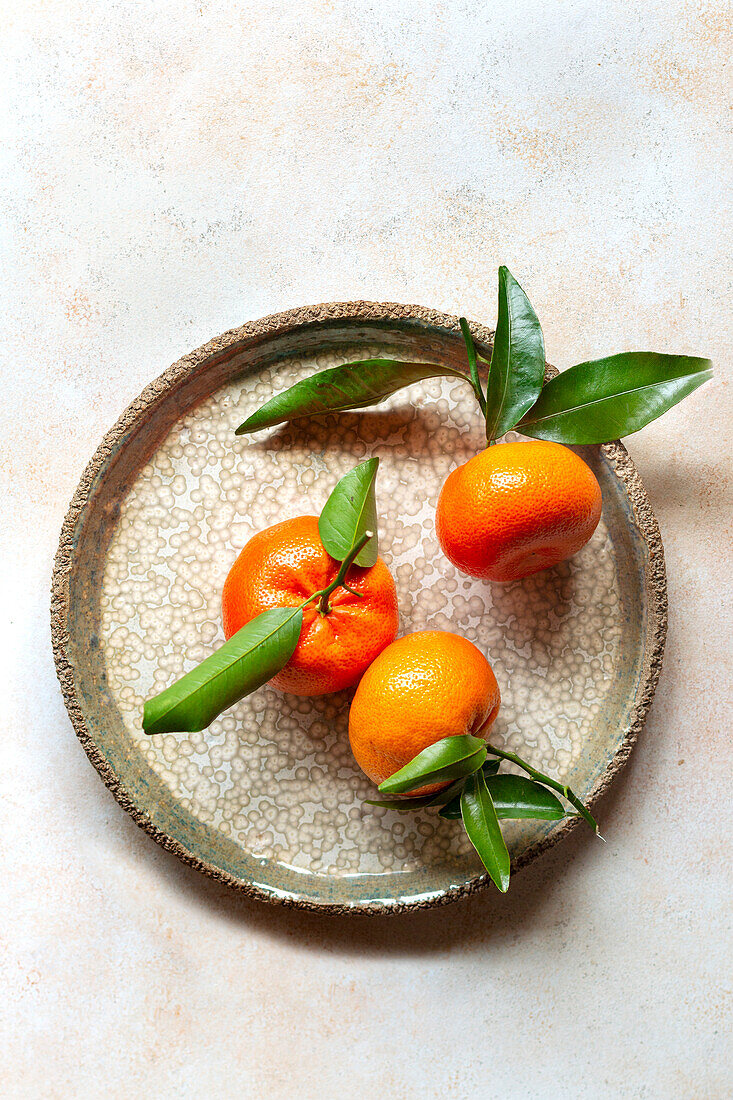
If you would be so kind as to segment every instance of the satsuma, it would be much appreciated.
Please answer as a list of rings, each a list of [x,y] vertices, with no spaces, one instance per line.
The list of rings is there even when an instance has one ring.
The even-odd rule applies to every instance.
[[[499,710],[500,694],[495,676],[485,656],[468,640],[451,632],[425,631],[404,636],[383,650],[363,676],[353,699],[349,716],[349,738],[356,761],[369,778],[378,785],[401,768],[429,745],[448,736],[468,734],[486,738]],[[446,783],[410,792],[414,796],[441,789]]]
[[[290,661],[270,682],[280,690],[303,696],[316,696],[340,690],[354,684],[378,654],[394,639],[399,622],[394,580],[381,557],[372,568],[350,567],[345,578],[346,587],[337,587],[328,598],[328,611],[323,613],[317,600],[304,608],[301,635]],[[275,525],[255,535],[244,547],[226,579],[222,598],[224,629],[227,639],[258,614],[271,608],[297,606],[315,592],[325,589],[337,576],[340,564],[328,555],[319,538],[317,516],[301,516]]]
[[[551,441],[508,442],[489,447],[450,474],[441,489],[436,512],[437,535],[444,553],[457,568],[474,577],[507,583],[550,567],[577,553],[593,535],[601,515],[601,489],[590,467],[569,448]]]

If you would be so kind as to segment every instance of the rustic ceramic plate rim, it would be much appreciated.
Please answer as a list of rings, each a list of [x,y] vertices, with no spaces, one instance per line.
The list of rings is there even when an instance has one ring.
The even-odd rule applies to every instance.
[[[274,904],[332,914],[360,913],[385,914],[444,905],[483,889],[491,880],[485,874],[435,894],[421,894],[414,897],[372,899],[350,904],[317,901],[291,893],[284,895],[253,882],[243,882],[196,855],[175,838],[160,830],[130,795],[90,734],[79,698],[74,665],[68,653],[68,583],[73,561],[73,534],[92,495],[92,487],[120,440],[195,368],[240,344],[330,321],[346,320],[366,323],[412,321],[423,322],[450,333],[460,333],[458,317],[420,306],[386,302],[352,301],[306,306],[267,316],[221,334],[178,360],[142,391],[107,432],[84,471],[64,519],[54,565],[51,590],[51,628],[54,659],[64,701],[74,729],[91,762],[119,804],[149,836],[188,865],[244,895]],[[617,440],[600,448],[627,491],[635,523],[648,548],[646,579],[648,600],[647,635],[652,634],[645,656],[638,698],[633,708],[627,732],[588,796],[588,805],[593,806],[625,764],[638,737],[654,695],[661,668],[667,628],[667,598],[664,554],[659,528],[640,477],[625,447]],[[571,817],[526,849],[512,865],[515,872],[566,837],[581,822]],[[479,323],[469,322],[478,341],[490,344],[493,332]]]

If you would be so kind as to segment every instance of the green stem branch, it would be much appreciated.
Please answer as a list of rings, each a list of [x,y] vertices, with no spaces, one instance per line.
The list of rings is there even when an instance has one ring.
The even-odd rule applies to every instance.
[[[487,752],[501,759],[509,761],[517,765],[533,779],[563,795],[576,809],[601,839],[597,823],[585,806],[569,786],[565,785],[538,771],[517,755],[511,752],[504,751],[487,744]]]
[[[348,570],[362,549],[373,536],[373,532],[367,530],[352,548],[350,552],[341,564],[338,572],[333,582],[324,589],[315,593],[306,600],[300,607],[304,607],[315,599],[320,598],[319,607],[320,614],[327,614],[330,609],[328,598],[337,587],[342,586]]]

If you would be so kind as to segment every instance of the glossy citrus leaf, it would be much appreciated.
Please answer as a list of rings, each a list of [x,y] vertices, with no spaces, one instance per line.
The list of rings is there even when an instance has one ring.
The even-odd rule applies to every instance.
[[[458,788],[450,798],[444,799],[442,807],[439,811],[440,816],[452,820],[461,818],[460,797],[463,783],[452,785]],[[495,775],[498,770],[501,762],[497,759],[487,758],[481,769],[485,777],[489,777]]]
[[[464,827],[471,842],[495,884],[502,893],[507,891],[509,884],[511,866],[510,858],[486,780],[481,770],[467,777],[461,797],[461,811]]]
[[[406,796],[401,798],[382,800],[365,800],[365,804],[396,810],[400,812],[412,811],[419,808],[440,806],[454,799],[454,796],[459,795],[463,785],[463,776],[436,794],[413,797]]]
[[[379,460],[375,457],[359,465],[350,471],[338,482],[322,510],[319,520],[319,534],[324,547],[329,555],[339,561],[343,561],[361,537],[369,530],[374,533],[355,558],[355,564],[364,567],[371,567],[376,563],[378,555],[377,522],[375,484]]]
[[[567,799],[592,828],[596,834],[600,837],[597,824],[587,808],[570,787],[537,770],[515,753],[488,745],[487,750],[499,759],[509,761],[517,765],[523,770],[534,780],[560,794]]]
[[[482,412],[485,416],[486,410],[486,401],[484,396],[478,371],[478,359],[473,338],[466,318],[460,317],[459,322],[466,347],[470,374],[474,390]]]
[[[471,381],[466,374],[453,368],[437,364],[406,362],[389,359],[376,358],[346,364],[319,372],[298,382],[289,389],[275,396],[246,420],[236,431],[238,435],[252,432],[303,417],[338,411],[356,410],[376,405],[399,390],[425,378],[449,376],[465,379],[470,385]]]
[[[389,794],[406,792],[433,783],[456,780],[470,774],[481,766],[486,758],[486,749],[484,741],[469,734],[444,738],[429,746],[416,756],[405,766],[379,785],[380,792]]]
[[[439,812],[439,816],[448,820],[459,820],[462,818],[461,809],[461,793],[453,797],[450,801],[443,805]]]
[[[543,336],[539,321],[526,295],[505,266],[499,267],[499,301],[498,316],[487,383],[486,402],[487,439],[492,440],[501,436],[511,429],[534,404],[541,390],[545,371],[545,353]]]
[[[433,796],[429,795],[412,798],[376,800],[367,799],[363,800],[366,805],[374,806],[394,810],[400,812],[409,812],[429,806],[433,803]]]
[[[565,817],[565,810],[561,802],[545,786],[525,777],[506,773],[487,778],[487,787],[491,795],[499,819],[529,819],[558,820]]]
[[[517,425],[517,430],[532,437],[567,444],[601,444],[632,434],[661,415],[709,379],[712,375],[711,362],[704,358],[647,352],[628,352],[573,366],[546,384],[533,407]]]
[[[245,625],[208,658],[168,688],[145,703],[142,729],[149,735],[168,732],[195,732],[204,729],[224,710],[268,681],[280,671],[292,656],[300,635],[303,617],[302,608],[268,609]]]

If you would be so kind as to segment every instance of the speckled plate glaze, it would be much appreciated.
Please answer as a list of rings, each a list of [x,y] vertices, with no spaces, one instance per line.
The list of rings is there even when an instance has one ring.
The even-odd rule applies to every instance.
[[[275,315],[226,333],[178,362],[143,392],[108,433],[82,478],[63,526],[53,579],[52,630],[58,673],[71,720],[89,757],[124,809],[160,844],[206,874],[259,899],[332,912],[381,912],[441,904],[472,892],[488,881],[459,824],[425,812],[405,816],[363,804],[375,791],[352,762],[347,736],[348,692],[306,701],[264,687],[199,734],[147,738],[139,729],[143,700],[198,662],[222,639],[220,595],[226,573],[243,544],[256,531],[291,515],[318,514],[337,478],[366,456],[379,454],[380,544],[398,588],[402,633],[426,628],[456,630],[490,656],[504,699],[494,738],[569,781],[591,804],[623,764],[642,725],[660,670],[666,621],[664,560],[658,527],[636,471],[621,443],[580,451],[599,476],[604,502],[602,522],[588,546],[569,563],[508,586],[493,586],[461,576],[440,553],[434,530],[434,503],[447,472],[483,447],[480,418],[470,388],[456,379],[428,380],[373,410],[304,421],[240,440],[233,429],[270,395],[319,368],[376,354],[464,365],[464,351],[456,318],[414,306],[358,302],[317,306]],[[573,819],[561,824],[507,823],[506,833],[515,869],[523,866],[577,825]],[[492,332],[475,325],[480,346],[489,355]]]

